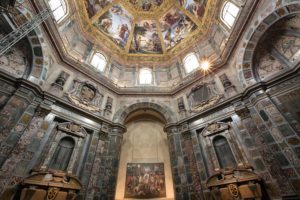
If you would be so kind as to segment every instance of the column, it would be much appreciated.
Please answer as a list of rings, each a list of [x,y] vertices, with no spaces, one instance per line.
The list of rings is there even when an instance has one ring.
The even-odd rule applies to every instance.
[[[92,168],[92,172],[87,191],[86,199],[90,200],[95,199],[100,199],[102,198],[112,200],[114,199],[118,169],[123,133],[125,132],[125,128],[121,126],[111,126],[104,123],[102,126],[100,133],[100,137],[99,137],[97,150]]]
[[[193,146],[192,137],[192,135],[189,129],[185,130],[181,133],[182,135],[184,147],[184,150],[187,157],[189,170],[188,168],[188,174],[190,174],[192,179],[192,191],[190,191],[190,199],[200,199],[198,200],[204,199],[202,187],[199,173],[195,156]]]
[[[7,152],[7,159],[3,163],[0,173],[0,195],[6,192],[11,188],[13,188],[24,178],[29,175],[31,163],[40,146],[41,140],[44,136],[48,129],[49,125],[45,118],[51,110],[47,105],[40,104],[37,109],[33,106],[29,107],[35,112],[33,116],[30,116],[30,111],[26,110],[22,117],[27,116],[31,119],[25,129],[23,133],[16,133],[15,131],[10,135],[15,135],[14,139],[14,143],[12,147],[12,150]],[[22,127],[23,123],[19,122],[15,127],[14,130],[18,130],[18,127]]]
[[[274,155],[274,146],[266,144],[264,137],[261,132],[256,125],[251,117],[250,111],[246,106],[236,107],[236,113],[240,118],[243,125],[252,138],[256,146],[256,150],[260,153],[262,157],[266,167],[272,178],[267,178],[270,180],[265,180],[268,186],[269,191],[270,195],[274,198],[280,198],[281,195],[288,195],[295,194],[288,179],[282,170],[278,159]]]

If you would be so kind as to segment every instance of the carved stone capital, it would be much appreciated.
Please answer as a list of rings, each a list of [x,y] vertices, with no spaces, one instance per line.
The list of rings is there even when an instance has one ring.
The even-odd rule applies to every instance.
[[[178,127],[175,125],[172,125],[165,127],[164,131],[166,132],[168,136],[171,136],[177,133],[178,133]]]
[[[113,126],[111,130],[111,133],[115,135],[123,135],[124,134],[126,130],[125,127],[117,126]]]
[[[39,117],[44,117],[48,115],[51,111],[52,110],[50,106],[49,108],[49,106],[44,104],[40,104],[37,108],[35,115]]]

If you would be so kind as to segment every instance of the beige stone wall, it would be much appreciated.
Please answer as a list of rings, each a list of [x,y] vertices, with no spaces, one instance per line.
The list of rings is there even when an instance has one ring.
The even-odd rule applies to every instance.
[[[118,200],[124,199],[125,189],[126,169],[127,163],[155,163],[162,162],[164,163],[166,183],[166,189],[167,195],[166,199],[174,199],[174,194],[172,177],[170,164],[170,160],[167,137],[166,133],[163,130],[164,125],[160,121],[147,120],[142,119],[140,120],[131,122],[127,124],[127,131],[124,135],[123,140],[120,160],[118,176],[117,182],[117,186],[115,199]]]

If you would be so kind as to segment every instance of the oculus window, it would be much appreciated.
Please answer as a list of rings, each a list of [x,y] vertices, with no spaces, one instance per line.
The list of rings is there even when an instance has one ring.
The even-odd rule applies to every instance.
[[[101,54],[99,53],[95,53],[93,57],[92,56],[91,65],[94,67],[99,71],[103,72],[107,64],[106,58]]]
[[[144,68],[145,69],[141,69],[139,75],[139,82],[140,84],[144,84],[147,85],[152,83],[152,71],[150,69]]]
[[[224,23],[230,28],[232,27],[235,22],[235,21],[240,9],[238,9],[240,8],[233,3],[228,1],[224,3],[223,9],[221,14],[221,18]]]
[[[64,0],[49,0],[49,3],[48,1],[51,10],[56,21],[59,21],[66,16],[67,12],[66,5]]]
[[[199,67],[200,66],[197,56],[196,57],[195,53],[190,53],[192,54],[188,54],[183,60],[183,62],[186,73],[189,73],[193,71]]]

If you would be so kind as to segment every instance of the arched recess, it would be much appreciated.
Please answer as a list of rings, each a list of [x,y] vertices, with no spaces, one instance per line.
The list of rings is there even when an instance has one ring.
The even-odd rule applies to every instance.
[[[176,115],[171,109],[166,106],[163,106],[156,103],[148,102],[139,102],[128,106],[124,106],[124,107],[119,109],[115,114],[113,118],[113,122],[117,123],[124,124],[125,121],[129,114],[137,110],[139,110],[148,109],[153,110],[161,114],[165,119],[167,124],[176,122]]]
[[[121,146],[121,152],[119,158],[118,176],[115,195],[115,199],[139,198],[155,198],[174,199],[174,191],[169,148],[168,137],[164,129],[166,122],[165,115],[157,110],[146,108],[141,109],[136,109],[128,114],[124,120],[124,124],[126,127],[126,131],[123,135]],[[160,185],[157,185],[158,189],[155,191],[147,191],[147,188],[153,188],[159,180]],[[140,180],[141,176],[143,180],[143,183],[134,181],[136,180]]]
[[[239,56],[237,65],[239,74],[239,78],[244,87],[247,87],[256,83],[260,81],[258,74],[254,71],[253,60],[255,52],[260,41],[262,37],[266,32],[271,27],[277,22],[282,19],[294,14],[300,13],[300,2],[295,2],[283,5],[283,2],[275,4],[277,5],[272,4],[259,16],[257,20],[255,20],[253,25],[249,28],[245,35],[245,38],[243,44],[243,48]],[[268,12],[270,14],[264,14]],[[272,8],[270,7],[275,6]]]
[[[38,26],[35,30],[30,32],[27,36],[27,38],[30,44],[32,51],[32,63],[29,69],[26,70],[24,78],[28,79],[38,84],[41,84],[41,80],[42,81],[46,80],[49,64],[49,54],[47,45],[44,39],[43,32]],[[14,22],[19,26],[31,20],[31,17],[36,14],[32,14],[27,8],[23,7],[17,7],[18,14],[14,17]]]

